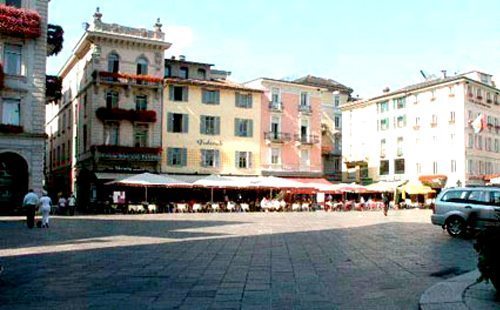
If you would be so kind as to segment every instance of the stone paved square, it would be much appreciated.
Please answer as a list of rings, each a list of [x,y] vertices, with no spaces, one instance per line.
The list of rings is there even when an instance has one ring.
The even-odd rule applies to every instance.
[[[327,213],[323,212],[272,213],[170,214],[53,217],[50,229],[27,229],[22,218],[0,217],[0,260],[6,269],[0,279],[0,309],[268,309],[417,309],[420,295],[429,287],[445,278],[475,269],[476,257],[470,240],[452,239],[438,227],[430,225],[430,210],[403,210],[390,212],[387,218],[380,212]]]

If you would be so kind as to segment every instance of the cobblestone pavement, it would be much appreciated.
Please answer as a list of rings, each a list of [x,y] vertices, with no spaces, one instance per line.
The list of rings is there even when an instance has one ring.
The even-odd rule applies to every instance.
[[[447,278],[476,268],[475,254],[470,240],[452,239],[438,227],[430,225],[430,212],[422,210],[391,211],[387,218],[381,212],[311,213],[185,214],[128,215],[52,217],[50,229],[27,229],[20,218],[0,218],[0,261],[6,268],[0,279],[0,309],[50,308],[79,309],[97,308],[108,309],[266,309],[417,309],[420,296],[428,287]]]

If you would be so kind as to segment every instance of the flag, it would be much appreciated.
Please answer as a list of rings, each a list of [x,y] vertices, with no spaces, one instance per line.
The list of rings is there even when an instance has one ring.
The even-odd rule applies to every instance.
[[[486,124],[486,117],[485,115],[481,113],[476,118],[471,124],[472,127],[474,131],[474,133],[478,134],[479,133],[485,128]]]

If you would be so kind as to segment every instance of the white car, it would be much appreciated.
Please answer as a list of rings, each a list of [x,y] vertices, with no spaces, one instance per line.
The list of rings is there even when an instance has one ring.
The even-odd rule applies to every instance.
[[[440,226],[448,232],[451,236],[456,237],[463,235],[469,229],[483,229],[489,227],[500,226],[500,188],[496,187],[466,187],[462,188],[452,188],[443,190],[436,199],[434,213],[431,217],[432,224]]]

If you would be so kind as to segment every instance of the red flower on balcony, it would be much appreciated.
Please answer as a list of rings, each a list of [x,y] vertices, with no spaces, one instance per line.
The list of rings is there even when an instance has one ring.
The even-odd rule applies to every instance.
[[[154,83],[158,83],[163,81],[163,79],[158,77],[154,77],[149,75],[138,75],[122,73],[118,73],[102,71],[99,71],[99,76],[104,77],[106,77],[118,79],[130,79],[138,81],[150,82]]]
[[[1,91],[4,87],[4,76],[3,65],[4,64],[0,63],[0,89]]]
[[[97,108],[96,114],[97,118],[102,121],[111,120],[127,120],[132,122],[136,121],[137,122],[157,122],[156,111],[152,110],[132,110],[134,109],[129,110],[117,108],[110,109],[105,107]]]
[[[32,39],[37,38],[41,35],[41,17],[37,12],[21,8],[17,8],[5,5],[0,5],[0,33],[12,36]]]
[[[483,98],[483,97],[479,95],[476,97],[478,100],[482,100]]]
[[[7,133],[18,134],[23,132],[24,131],[22,126],[13,125],[9,124],[0,124],[0,132],[3,133]]]
[[[91,147],[93,151],[97,151],[101,153],[116,154],[124,154],[128,153],[143,154],[162,154],[162,147],[133,147],[129,146],[109,145],[95,145]]]

